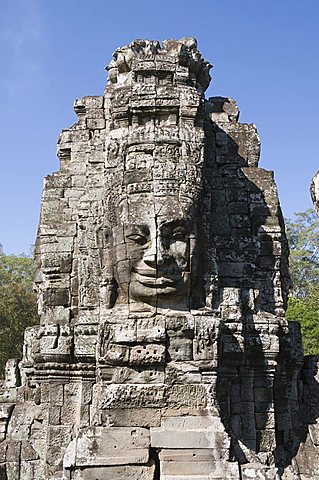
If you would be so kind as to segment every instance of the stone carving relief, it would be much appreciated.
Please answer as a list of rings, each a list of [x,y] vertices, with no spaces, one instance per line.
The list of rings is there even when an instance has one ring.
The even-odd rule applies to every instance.
[[[318,458],[316,424],[319,413],[313,392],[317,392],[316,358],[303,359],[299,324],[284,319],[289,283],[287,241],[273,174],[258,167],[260,140],[254,125],[238,123],[239,113],[235,100],[222,97],[205,98],[211,65],[202,58],[194,38],[163,41],[137,40],[117,50],[107,68],[109,79],[103,96],[84,97],[74,103],[79,122],[61,133],[58,145],[61,170],[46,178],[36,248],[37,273],[35,282],[39,297],[40,325],[26,330],[23,360],[8,362],[5,382],[0,385],[0,479],[92,480],[200,480],[222,479],[306,480],[319,478],[315,466]]]

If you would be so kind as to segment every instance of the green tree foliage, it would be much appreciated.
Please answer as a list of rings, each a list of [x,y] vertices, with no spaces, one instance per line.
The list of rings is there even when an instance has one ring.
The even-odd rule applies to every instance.
[[[4,368],[7,359],[12,358],[21,358],[22,354],[23,338],[25,327],[38,323],[36,296],[32,289],[32,285],[34,273],[34,262],[32,258],[23,255],[19,256],[9,255],[5,255],[1,247],[0,252],[0,377],[3,376]]]
[[[292,280],[292,296],[296,298],[305,298],[310,291],[313,285],[319,284],[319,218],[313,209],[309,209],[306,211],[295,214],[295,220],[286,220],[286,231],[290,249],[290,272]]]
[[[289,300],[286,316],[288,320],[295,320],[300,321],[301,325],[303,342],[304,352],[306,354],[319,354],[319,286],[314,284],[310,289],[308,294],[303,298],[290,297]]]
[[[305,354],[319,354],[319,219],[314,210],[310,209],[304,212],[297,213],[294,220],[286,220],[286,229],[290,250],[290,271],[293,283],[286,316],[288,320],[295,320],[300,321],[302,330],[304,350]]]

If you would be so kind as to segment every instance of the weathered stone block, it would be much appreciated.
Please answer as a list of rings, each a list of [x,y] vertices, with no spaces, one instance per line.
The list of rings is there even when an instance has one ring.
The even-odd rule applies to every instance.
[[[137,319],[137,337],[136,342],[161,342],[165,341],[166,336],[165,323],[165,318],[158,316],[154,318],[144,319]]]
[[[274,480],[277,475],[277,469],[274,467],[268,467],[259,463],[251,462],[248,466],[244,465],[241,467],[242,479],[245,480],[255,479],[258,480]]]
[[[225,476],[227,468],[227,458],[224,451],[209,449],[162,449],[159,455],[160,459],[161,473],[164,479],[170,478],[175,479],[186,478],[190,480],[200,478],[230,478]],[[233,480],[240,477],[234,476]]]
[[[101,377],[105,383],[122,384],[120,383],[135,384],[145,384],[164,383],[165,377],[164,370],[162,366],[147,365],[145,366],[141,366],[131,367],[121,366],[121,368],[109,366],[100,366],[99,370]]]
[[[110,326],[110,330],[109,337],[115,343],[130,343],[138,341],[137,338],[137,331],[136,320],[133,319],[125,323],[117,323]]]
[[[0,405],[0,420],[1,422],[6,421],[10,418],[11,413],[14,407],[14,404],[7,403],[9,404],[4,404]]]
[[[160,426],[161,418],[161,411],[158,409],[146,408],[134,409],[130,409],[130,410],[122,408],[123,409],[112,409],[106,410],[102,412],[102,422],[110,426],[130,426],[148,427],[152,426],[155,427]]]
[[[87,121],[87,128],[95,130],[96,129],[104,129],[105,127],[105,119],[103,118],[88,118]],[[93,159],[89,160],[92,161],[92,160]]]
[[[39,459],[39,455],[37,451],[36,452],[34,448],[32,445],[29,441],[22,441],[21,446],[21,460],[24,461],[30,462],[30,461]]]
[[[94,324],[91,325],[87,323],[83,325],[76,325],[74,329],[74,354],[79,358],[86,358],[91,357],[95,358],[96,354],[97,334],[97,326]]]
[[[21,450],[21,442],[17,441],[19,442],[12,442],[8,444],[7,448],[6,457],[6,461],[9,462],[18,462],[20,458]]]
[[[106,350],[104,353],[103,357],[100,357],[100,361],[103,361],[103,363],[107,363],[113,365],[123,365],[128,364],[130,351],[128,346],[116,344],[113,343],[108,345]]]
[[[17,462],[7,462],[6,467],[6,474],[5,479],[8,480],[19,480],[20,478],[20,466],[19,461],[15,461]]]
[[[169,335],[168,355],[171,361],[183,361],[192,360],[193,356],[193,341],[188,338],[184,338],[179,335],[177,336],[173,335]]]
[[[53,407],[49,407],[49,424],[52,425],[60,425],[61,421],[61,407],[57,406],[51,406]]]
[[[46,305],[51,306],[61,306],[68,307],[70,304],[70,293],[68,288],[52,288],[50,289],[45,291],[43,296],[43,300]]]
[[[151,439],[151,444],[155,447],[176,449],[177,448],[187,448],[204,449],[217,448],[221,451],[225,451],[229,448],[230,440],[224,430],[222,423],[218,417],[213,417],[187,416],[185,417],[163,417],[160,428],[151,427],[150,431]]]
[[[166,350],[165,346],[157,344],[145,344],[143,345],[138,345],[130,348],[130,354],[129,363],[139,365],[151,365],[162,364],[165,362],[165,358]]]
[[[111,385],[103,388],[99,394],[99,409],[122,408],[158,408],[165,407],[167,403],[166,394],[166,390],[164,385],[149,385]]]
[[[202,362],[185,362],[175,361],[177,362],[170,361],[165,368],[165,382],[168,384],[177,384],[175,383],[184,384],[194,384],[202,382],[202,377],[199,367],[198,363],[202,364]],[[209,369],[209,366],[205,365],[206,369]]]
[[[171,408],[187,407],[196,408],[205,408],[210,404],[209,385],[195,384],[191,384],[187,385],[172,385],[167,388],[166,396],[168,404]]]
[[[76,440],[75,465],[83,467],[87,466],[114,465],[147,463],[149,459],[149,448],[150,444],[149,433],[147,429],[136,427],[132,428],[126,427],[90,427],[82,430]]]
[[[82,468],[71,473],[71,480],[92,480],[93,477],[96,480],[153,480],[155,467],[154,465],[144,466],[128,465],[130,466],[114,466],[95,468]]]
[[[66,425],[68,426],[62,425],[64,426],[50,426],[48,430],[48,445],[53,446],[57,445],[62,446],[67,446],[71,439],[72,427],[72,425]]]
[[[35,417],[36,419],[39,414],[39,410],[42,408],[37,406],[32,402],[24,402],[20,404],[17,404],[14,409],[14,413],[8,426],[7,434],[9,439],[15,441],[27,440],[29,436],[30,432],[30,426],[34,421]]]

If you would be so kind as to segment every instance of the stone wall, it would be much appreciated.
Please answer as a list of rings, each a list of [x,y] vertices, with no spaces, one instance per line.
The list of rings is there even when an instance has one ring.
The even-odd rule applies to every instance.
[[[36,250],[37,273],[35,283],[38,294],[41,325],[26,330],[23,360],[8,362],[6,380],[0,391],[0,479],[119,480],[302,479],[319,478],[316,472],[317,438],[317,398],[316,359],[307,359],[304,368],[299,324],[284,319],[289,284],[288,247],[273,173],[258,167],[260,142],[255,125],[238,123],[239,111],[234,99],[221,97],[204,98],[211,65],[203,59],[193,38],[162,42],[138,40],[116,51],[108,68],[109,80],[103,96],[85,97],[74,103],[79,122],[61,133],[58,144],[60,170],[45,179]]]

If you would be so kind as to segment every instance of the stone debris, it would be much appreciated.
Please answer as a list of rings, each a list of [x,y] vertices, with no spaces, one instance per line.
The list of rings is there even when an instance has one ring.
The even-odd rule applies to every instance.
[[[202,58],[194,38],[163,41],[137,40],[117,50],[107,68],[109,79],[103,96],[88,96],[74,102],[78,123],[62,131],[58,143],[60,170],[45,179],[35,256],[37,267],[35,282],[39,302],[40,326],[26,329],[23,359],[8,361],[5,380],[0,386],[0,480],[236,480],[319,479],[319,432],[318,357],[303,357],[299,323],[288,322],[284,316],[290,284],[287,241],[273,173],[258,167],[260,142],[255,125],[238,123],[239,111],[234,99],[221,97],[205,98],[204,93],[209,84],[211,65]]]

